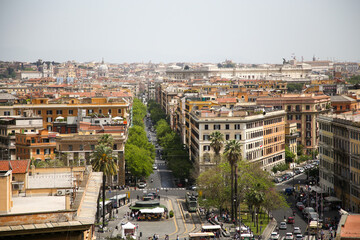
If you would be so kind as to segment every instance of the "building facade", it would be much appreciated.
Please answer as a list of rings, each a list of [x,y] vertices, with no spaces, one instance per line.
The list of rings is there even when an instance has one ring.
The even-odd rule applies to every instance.
[[[342,207],[351,211],[359,213],[360,211],[360,123],[360,117],[356,114],[351,113],[349,114],[327,115],[319,116],[320,140],[319,148],[320,166],[319,174],[320,176],[320,185],[325,191],[338,197],[342,202]]]
[[[276,109],[282,109],[287,112],[286,123],[295,123],[297,127],[298,134],[297,143],[304,145],[304,151],[308,154],[310,154],[318,148],[318,132],[317,119],[319,115],[329,112],[331,107],[330,102],[330,97],[322,94],[321,95],[309,94],[285,94],[278,97],[265,97],[257,99],[257,104],[268,106],[272,106]]]
[[[242,158],[250,162],[258,165],[265,170],[270,170],[273,166],[285,162],[285,111],[279,110],[274,112],[270,109],[264,110],[260,107],[259,109],[255,108],[251,109],[225,109],[227,108],[193,110],[190,114],[189,135],[187,141],[190,151],[190,156],[191,160],[198,163],[200,172],[216,164],[213,150],[210,146],[211,141],[210,136],[212,132],[217,131],[221,132],[224,136],[225,142],[229,140],[238,140],[241,144]],[[221,154],[224,152],[222,148]]]

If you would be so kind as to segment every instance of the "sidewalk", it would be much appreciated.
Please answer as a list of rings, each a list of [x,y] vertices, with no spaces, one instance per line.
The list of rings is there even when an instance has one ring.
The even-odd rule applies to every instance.
[[[269,239],[272,232],[273,232],[277,225],[277,221],[273,218],[271,221],[264,230],[261,236],[262,236],[262,239]]]

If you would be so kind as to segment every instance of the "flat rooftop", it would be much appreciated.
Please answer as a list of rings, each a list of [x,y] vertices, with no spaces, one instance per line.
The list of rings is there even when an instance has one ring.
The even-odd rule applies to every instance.
[[[6,214],[9,214],[27,213],[42,212],[57,211],[61,210],[65,210],[65,196],[36,196],[34,197],[13,197],[13,206],[11,210],[12,211]]]

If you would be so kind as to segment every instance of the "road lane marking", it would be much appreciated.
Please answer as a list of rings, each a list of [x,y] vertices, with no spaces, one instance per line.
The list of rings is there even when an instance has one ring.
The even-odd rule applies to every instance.
[[[178,228],[176,220],[175,213],[172,203],[172,202],[170,199],[168,200],[171,206],[171,210],[174,212],[173,221],[174,219],[175,228],[176,228],[174,232],[168,235],[170,236],[176,234],[178,232]]]
[[[180,205],[180,203],[178,199],[177,200],[179,209],[182,217],[185,229],[186,231],[182,234],[186,234],[188,231],[185,220],[182,209]]]

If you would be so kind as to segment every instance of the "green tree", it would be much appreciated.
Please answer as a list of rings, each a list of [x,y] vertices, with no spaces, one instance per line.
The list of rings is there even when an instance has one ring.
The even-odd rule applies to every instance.
[[[126,144],[125,149],[125,158],[127,163],[127,167],[133,176],[140,177],[147,177],[153,172],[152,165],[154,161],[153,160],[149,155],[147,150],[145,149],[132,144]]]
[[[301,83],[288,83],[287,85],[287,89],[289,93],[294,92],[301,92],[303,87],[303,84]]]
[[[303,148],[304,150],[304,146],[302,144],[298,144],[297,149],[297,155],[299,156],[303,155],[304,151]]]
[[[112,148],[114,144],[114,140],[111,134],[103,134],[98,141],[98,144],[102,144],[108,146]]]
[[[109,146],[109,143],[99,143],[96,147],[94,152],[92,153],[91,158],[92,168],[93,166],[94,171],[102,172],[103,174],[103,179],[102,194],[103,202],[102,206],[103,216],[103,228],[105,225],[105,198],[106,198],[105,194],[106,178],[107,176],[111,176],[116,174],[118,170],[118,167],[116,163],[116,159],[113,155],[112,147]]]
[[[294,162],[295,158],[296,157],[294,153],[290,151],[289,147],[286,144],[285,147],[285,160],[287,164],[292,163]]]
[[[224,138],[223,134],[218,131],[217,131],[210,133],[210,141],[211,139],[210,147],[214,150],[215,156],[215,161],[218,165],[220,158],[220,153],[221,149],[223,146]]]
[[[235,216],[235,219],[237,214],[236,208],[238,207],[234,206],[233,200],[238,198],[237,197],[237,185],[238,187],[237,180],[237,162],[241,160],[241,145],[239,141],[235,140],[231,140],[226,142],[224,153],[231,167],[231,217],[233,221]],[[234,182],[235,179],[235,184]],[[233,187],[236,186],[235,188]]]
[[[229,206],[230,202],[229,198],[230,190],[229,186],[230,184],[230,167],[228,163],[225,162],[215,166],[201,173],[197,180],[197,183],[202,193],[202,197],[200,197],[200,204],[208,209],[212,207],[218,208],[220,210]]]

